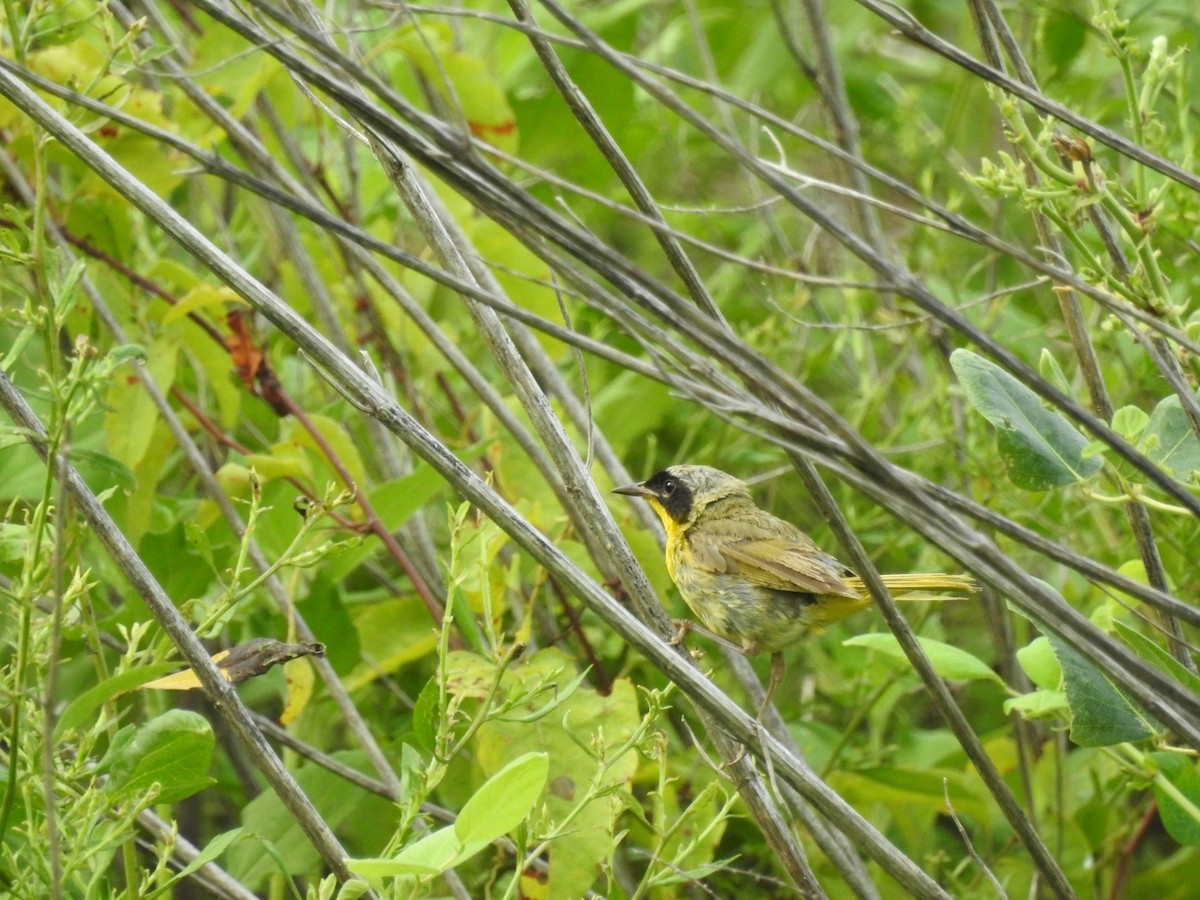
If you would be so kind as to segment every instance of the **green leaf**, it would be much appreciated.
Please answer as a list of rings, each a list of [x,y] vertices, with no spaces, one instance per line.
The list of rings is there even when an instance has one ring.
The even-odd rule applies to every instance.
[[[132,491],[136,485],[136,475],[120,461],[109,455],[102,452],[76,448],[72,450],[72,460],[80,471],[94,483],[117,487],[124,491]]]
[[[224,285],[215,285],[201,282],[192,287],[186,294],[179,298],[178,302],[163,314],[163,324],[169,324],[197,312],[213,309],[218,314],[223,314],[225,307],[245,307],[249,305],[236,292]]]
[[[1180,482],[1191,483],[1196,472],[1200,472],[1200,442],[1178,397],[1172,395],[1160,401],[1151,414],[1139,445],[1140,450],[1168,474]]]
[[[197,79],[207,93],[221,100],[233,117],[245,116],[252,103],[269,89],[272,78],[279,77],[283,70],[273,59],[261,59],[249,52],[252,48],[237,35],[222,29],[206,29],[191,46],[192,58],[198,74]]]
[[[1197,770],[1195,762],[1179,753],[1157,752],[1149,755],[1159,769],[1159,777],[1155,779],[1154,788],[1160,817],[1168,834],[1183,846],[1200,846],[1200,774]]]
[[[195,378],[202,379],[206,391],[210,392],[216,405],[218,421],[223,428],[232,428],[237,419],[244,395],[238,380],[230,375],[231,366],[228,349],[224,345],[208,339],[206,335],[196,323],[189,319],[175,323],[174,330],[181,334],[181,343],[186,349],[186,355]]]
[[[371,492],[370,497],[373,506],[378,510],[380,517],[390,530],[398,529],[414,514],[429,502],[445,485],[445,481],[437,471],[427,464],[419,464],[409,475],[386,483]]]
[[[1123,694],[1113,682],[1091,663],[1053,634],[1046,634],[1062,669],[1064,690],[1071,710],[1071,738],[1078,746],[1097,747],[1142,740],[1153,736],[1158,730],[1150,719]]]
[[[253,890],[276,870],[292,876],[307,872],[319,864],[320,857],[294,816],[273,791],[265,791],[249,802],[242,810],[242,825],[259,840],[242,840],[227,855],[229,873]],[[319,766],[309,764],[295,772],[296,781],[328,826],[339,830],[339,835],[354,828],[357,822],[368,835],[367,840],[382,841],[395,825],[395,807],[391,802],[348,783],[342,777]],[[362,751],[339,751],[332,754],[335,759],[362,772],[372,772]]]
[[[162,803],[173,803],[192,795],[213,782],[208,774],[215,739],[208,723],[200,714],[183,710],[172,710],[136,728],[132,737],[113,756],[109,764],[110,778],[105,788],[122,800],[142,795],[154,785],[159,785],[156,801]]]
[[[140,345],[136,344],[125,344],[114,347],[108,354],[108,359],[112,364],[117,365],[133,360],[145,360],[148,356],[146,349]]]
[[[962,681],[990,680],[1003,685],[1003,679],[981,660],[964,650],[934,639],[918,637],[918,640],[937,674],[946,679]],[[907,662],[907,657],[894,635],[887,633],[874,633],[855,636],[842,643],[847,646],[864,647]]]
[[[105,430],[108,454],[130,471],[135,469],[150,445],[159,413],[141,382],[140,370],[136,368],[114,372],[106,400]],[[144,366],[162,392],[168,392],[174,383],[179,346],[177,340],[167,335],[156,340],[150,345]]]
[[[498,715],[496,720],[529,723],[534,722],[548,715],[571,698],[579,688],[592,669],[588,666],[568,682],[555,690],[552,695],[543,706],[535,710],[519,715]]]
[[[309,424],[333,452],[347,471],[355,485],[365,484],[365,471],[358,442],[345,425],[327,416],[316,414],[309,414]],[[308,428],[295,426],[287,430],[284,443],[290,442],[308,449],[315,458],[323,458],[326,452]],[[280,446],[272,447],[272,452],[284,452]]]
[[[184,537],[189,550],[203,559],[208,564],[209,568],[215,571],[217,567],[212,554],[212,548],[207,533],[195,519],[187,519],[183,521]]]
[[[430,85],[447,101],[455,100],[473,134],[510,154],[517,152],[517,123],[498,78],[491,70],[486,59],[473,56],[455,49],[455,35],[448,25],[422,25],[419,31],[405,27],[397,30],[393,45],[425,76]]]
[[[415,660],[422,659],[434,652],[437,647],[438,636],[421,601],[413,597],[377,603],[355,611],[354,626],[358,635],[362,656],[355,670],[346,677],[347,687],[354,690]]]
[[[1125,406],[1114,413],[1112,424],[1113,430],[1129,442],[1135,442],[1144,431],[1151,419],[1141,408],[1134,406]]]
[[[1065,73],[1083,49],[1088,35],[1088,24],[1084,17],[1069,9],[1062,12],[1051,12],[1043,20],[1041,45],[1047,57],[1051,70],[1056,77]]]
[[[412,721],[415,737],[419,746],[428,751],[434,750],[439,712],[438,706],[441,695],[437,678],[430,678],[422,689],[414,706],[412,717]]]
[[[23,559],[29,548],[33,533],[31,527],[23,523],[7,522],[0,522],[0,563],[13,562]]]
[[[1193,692],[1200,695],[1200,677],[1190,671],[1167,651],[1152,640],[1118,619],[1114,619],[1113,624],[1119,635],[1128,644],[1143,658],[1157,665],[1168,672],[1178,681]]]
[[[549,773],[541,802],[552,820],[559,822],[571,815],[571,828],[554,841],[558,854],[550,872],[546,895],[553,897],[583,897],[596,880],[596,874],[612,854],[615,829],[619,829],[614,795],[631,790],[640,755],[630,749],[618,757],[615,752],[635,733],[641,719],[636,691],[628,678],[617,678],[605,697],[586,685],[581,687],[552,715],[543,716],[530,723],[492,719],[481,725],[474,743],[480,768],[486,774],[497,773],[532,745],[549,754]],[[507,670],[503,685],[508,697],[526,695],[508,714],[533,713],[543,706],[543,692],[557,690],[576,673],[577,662],[556,648],[547,648]],[[578,809],[595,778],[600,794]],[[605,757],[604,769],[597,771],[597,752]]]
[[[70,702],[57,722],[54,733],[55,739],[59,740],[70,731],[80,727],[91,719],[96,710],[110,699],[135,689],[148,682],[179,668],[179,662],[165,662],[127,670],[111,677],[87,690]]]
[[[269,453],[246,454],[244,458],[245,465],[253,470],[265,481],[283,478],[290,478],[298,480],[310,480],[313,476],[312,466],[308,456],[297,442],[289,441],[281,441],[271,446]]]
[[[624,371],[596,391],[593,401],[593,415],[596,421],[610,423],[605,432],[617,446],[632,445],[644,434],[653,433],[669,415],[677,399],[666,385],[646,384],[644,379],[632,371]],[[629,397],[637,395],[637,403],[629,403]]]
[[[238,827],[216,836],[193,858],[191,862],[159,887],[149,893],[141,895],[146,900],[159,896],[169,890],[175,884],[181,881],[206,864],[217,859],[225,850],[230,845],[242,835],[244,830]]]
[[[1085,458],[1083,452],[1089,441],[1061,415],[1044,407],[1036,394],[996,365],[965,349],[958,349],[951,355],[950,362],[971,405],[996,427],[998,448],[1011,480],[1019,487],[1030,490],[1045,490],[1087,480],[1101,468],[1102,460],[1098,458]]]
[[[962,771],[949,768],[907,766],[882,766],[858,771],[848,777],[839,773],[832,785],[848,800],[884,804],[905,815],[921,815],[923,811],[936,815],[945,815],[947,792],[953,808],[959,814],[973,817],[986,815],[988,803],[977,779]]]
[[[1049,349],[1043,347],[1039,359],[1039,374],[1045,379],[1064,393],[1071,393],[1070,383],[1061,367]]]
[[[338,886],[335,876],[330,875],[325,878],[324,885],[328,885],[329,893],[325,895],[331,900],[357,900],[371,890],[371,886],[364,880],[354,879],[343,882]],[[332,893],[335,889],[337,893]]]
[[[1039,690],[1006,700],[1003,705],[1003,709],[1006,714],[1015,712],[1023,718],[1028,720],[1061,717],[1066,718],[1070,717],[1070,707],[1064,692],[1056,690]]]
[[[1105,631],[1109,630],[1106,624],[1096,617],[1103,609],[1109,613],[1108,622],[1115,621],[1114,617],[1122,614],[1126,609],[1140,607],[1142,600],[1118,588],[1112,588],[1110,601],[1093,612],[1091,620]],[[1149,585],[1149,577],[1143,561],[1139,558],[1132,558],[1117,566],[1117,573],[1129,579],[1144,585]]]
[[[659,854],[660,858],[673,860],[677,877],[662,883],[683,883],[689,880],[689,876],[704,877],[699,874],[712,865],[728,823],[730,807],[734,800],[728,795],[720,782],[714,781],[705,785],[695,797],[689,796],[686,804],[672,821],[668,837]]]
[[[545,786],[549,768],[549,758],[545,752],[529,752],[515,759],[487,780],[462,808],[454,826],[459,839],[465,844],[474,841],[490,842],[514,829],[527,818]]]
[[[264,877],[263,872],[277,872],[285,877],[291,875],[294,870],[294,860],[298,855],[306,854],[315,858],[316,854],[309,843],[304,841],[278,846],[273,840],[252,832],[246,832],[248,838],[236,845],[230,855],[231,869],[251,852],[258,868],[249,868],[249,874],[240,876],[237,880],[246,881],[255,876],[261,881]]]
[[[356,874],[369,878],[379,878],[403,875],[439,875],[488,847],[489,841],[473,841],[466,844],[461,843],[454,832],[454,825],[449,825],[430,834],[406,848],[394,858],[368,858],[347,860],[348,866]]]
[[[454,823],[426,836],[390,859],[380,858],[349,860],[351,870],[366,877],[384,877],[404,874],[435,875],[454,867],[484,849],[493,841],[514,829],[527,818],[545,786],[549,768],[549,758],[546,753],[532,752],[518,757],[488,779],[464,805]]]
[[[1043,636],[1039,636],[1028,645],[1016,651],[1017,660],[1024,672],[1036,686],[1047,691],[1059,691],[1062,681],[1062,670],[1048,640]]]
[[[455,865],[457,860],[464,859],[487,846],[487,841],[471,847],[464,847],[458,839],[452,824],[430,834],[406,848],[394,858],[348,859],[348,866],[354,873],[370,878],[376,878],[409,874],[422,875],[437,875]]]

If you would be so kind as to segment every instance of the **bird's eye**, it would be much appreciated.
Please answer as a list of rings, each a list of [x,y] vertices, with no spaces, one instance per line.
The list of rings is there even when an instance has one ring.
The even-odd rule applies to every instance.
[[[663,484],[663,492],[665,496],[669,496],[674,493],[677,485],[674,479],[666,479]]]

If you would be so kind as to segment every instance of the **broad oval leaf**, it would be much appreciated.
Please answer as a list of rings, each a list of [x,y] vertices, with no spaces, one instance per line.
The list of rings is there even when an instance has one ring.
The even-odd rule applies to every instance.
[[[130,739],[123,744],[112,757],[109,768],[110,777],[106,790],[123,799],[138,796],[156,783],[160,788],[155,800],[162,803],[173,803],[192,795],[213,782],[208,774],[214,745],[214,736],[208,722],[197,713],[178,709],[169,711],[137,728]]]
[[[158,419],[158,412],[149,395],[141,384],[140,370],[135,367],[132,371],[115,374],[111,379],[106,399],[105,430],[108,455],[130,470],[134,470],[147,451],[154,436],[154,426]],[[145,362],[146,369],[161,390],[168,391],[174,383],[179,352],[178,337],[168,335],[155,340],[148,350]]]
[[[1024,672],[1037,687],[1047,691],[1059,691],[1062,681],[1062,670],[1048,640],[1044,636],[1039,636],[1026,646],[1015,651],[1017,660]]]
[[[1087,480],[1099,470],[1103,461],[1098,457],[1085,458],[1084,451],[1089,441],[1061,415],[1044,407],[1037,395],[998,366],[965,349],[958,349],[951,355],[950,362],[971,405],[996,427],[998,447],[1010,478],[1018,487],[1030,490],[1045,490]]]
[[[1177,481],[1187,484],[1192,483],[1196,473],[1200,471],[1200,442],[1179,398],[1173,395],[1159,402],[1153,411],[1143,432],[1139,448],[1146,456]]]
[[[1154,789],[1160,817],[1165,828],[1172,838],[1184,846],[1200,846],[1200,774],[1197,770],[1196,763],[1179,753],[1157,752],[1149,755],[1159,769],[1159,776],[1155,780]]]
[[[1062,669],[1063,686],[1071,712],[1070,739],[1078,745],[1085,747],[1101,747],[1150,738],[1159,730],[1154,722],[1138,707],[1099,669],[1054,634],[1046,634]]]
[[[247,837],[230,848],[226,856],[226,868],[233,877],[250,889],[257,889],[273,873],[296,875],[312,871],[320,862],[320,857],[297,819],[273,791],[265,791],[246,804],[241,811],[241,822]],[[317,765],[304,765],[293,773],[301,790],[311,801],[326,824],[337,831],[346,820],[358,822],[384,822],[395,810],[394,804],[346,781],[343,776]],[[341,750],[331,754],[339,763],[362,772],[372,771],[364,752]]]
[[[511,831],[527,818],[545,786],[549,770],[549,755],[541,752],[531,752],[518,757],[494,774],[464,805],[455,822],[455,831],[462,842],[482,841],[489,842]]]
[[[989,680],[1002,684],[1002,679],[985,663],[968,652],[949,644],[929,638],[918,637],[919,642],[937,674],[943,678],[960,681]],[[855,636],[843,642],[846,646],[858,646],[877,651],[898,659],[908,660],[894,635],[885,633],[874,633]]]
[[[1135,442],[1141,436],[1149,422],[1150,418],[1143,410],[1138,407],[1130,405],[1117,410],[1114,414],[1111,425],[1114,431],[1130,442]]]

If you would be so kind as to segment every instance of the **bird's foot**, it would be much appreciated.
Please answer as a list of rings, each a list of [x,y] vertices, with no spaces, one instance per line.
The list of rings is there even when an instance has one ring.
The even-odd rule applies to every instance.
[[[684,619],[674,619],[673,623],[675,627],[675,631],[672,637],[668,641],[669,646],[678,646],[682,644],[684,639],[691,629],[693,624],[688,620]]]

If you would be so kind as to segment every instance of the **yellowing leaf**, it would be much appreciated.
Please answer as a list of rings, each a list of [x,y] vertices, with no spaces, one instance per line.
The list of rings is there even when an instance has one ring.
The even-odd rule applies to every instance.
[[[104,56],[99,49],[85,38],[80,38],[70,43],[52,45],[28,55],[25,63],[31,71],[57,83],[79,88],[86,86],[101,69],[105,62]]]
[[[153,437],[158,416],[157,410],[141,383],[138,368],[125,367],[116,372],[106,398],[105,429],[109,454],[128,467],[136,470],[147,450]],[[174,382],[179,345],[173,336],[165,336],[155,340],[148,349],[145,364],[160,390],[167,392]]]
[[[310,479],[313,473],[310,461],[303,448],[293,441],[284,441],[272,446],[270,454],[250,454],[245,457],[246,464],[254,468],[264,480],[292,477],[299,479]]]
[[[342,424],[326,416],[310,414],[309,421],[349,473],[356,486],[360,487],[365,484],[365,470],[356,440],[345,428]],[[326,453],[308,431],[296,425],[289,436],[291,440],[298,445],[306,447],[321,458],[325,458]]]
[[[623,744],[633,732],[639,720],[637,694],[630,680],[616,678],[607,697],[579,684],[576,662],[558,650],[546,649],[510,668],[503,677],[504,691],[540,691],[513,709],[505,718],[486,721],[474,739],[478,763],[485,776],[496,773],[531,745],[548,754],[547,789],[541,800],[550,817],[557,819],[572,814],[571,829],[555,841],[558,852],[550,868],[548,892],[551,897],[580,897],[593,885],[601,862],[611,853],[613,826],[621,807],[616,793],[630,784],[637,767],[637,754],[629,751],[609,763],[600,775],[605,790],[579,810],[574,809],[597,770],[596,759],[588,749],[590,742],[602,739],[609,753]]]
[[[176,690],[180,691],[187,690],[200,689],[202,685],[193,669],[188,668],[140,685],[141,689]],[[230,650],[223,650],[211,656],[212,661],[217,664],[229,655]]]
[[[166,422],[160,421],[155,425],[153,438],[134,472],[137,480],[135,489],[128,497],[126,506],[127,514],[123,527],[126,537],[136,546],[143,536],[151,527],[155,505],[159,497],[159,484],[165,470],[166,464],[176,445]]]
[[[448,653],[446,664],[447,678],[446,690],[450,695],[482,699],[488,694],[494,682],[496,666],[494,662],[470,651],[462,650],[453,650]]]
[[[307,659],[296,658],[283,665],[287,689],[287,700],[279,719],[280,724],[285,726],[294,721],[307,706],[313,694],[315,677],[312,665]]]
[[[188,291],[174,306],[169,308],[162,318],[163,323],[171,323],[196,311],[212,307],[222,307],[235,304],[246,306],[246,302],[231,289],[225,286],[217,286],[206,284],[201,284]]]
[[[414,598],[406,598],[373,605],[355,616],[355,627],[358,632],[363,661],[344,681],[348,690],[354,690],[413,661],[426,657],[437,648],[437,635],[431,616],[420,601]]]
[[[215,474],[216,479],[223,489],[231,496],[246,496],[249,492],[251,481],[251,473],[249,468],[237,463],[229,462],[222,465]]]

